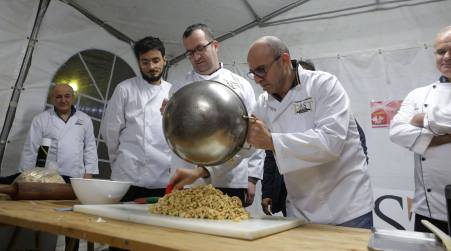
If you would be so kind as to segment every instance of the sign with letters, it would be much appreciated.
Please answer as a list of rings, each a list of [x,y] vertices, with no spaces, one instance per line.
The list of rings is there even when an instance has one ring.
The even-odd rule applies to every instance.
[[[413,196],[414,192],[412,191],[397,190],[385,189],[374,189],[374,201],[375,207],[373,213],[373,223],[375,228],[387,229],[391,229],[406,230],[413,231],[414,223],[415,222],[414,215],[412,211]]]

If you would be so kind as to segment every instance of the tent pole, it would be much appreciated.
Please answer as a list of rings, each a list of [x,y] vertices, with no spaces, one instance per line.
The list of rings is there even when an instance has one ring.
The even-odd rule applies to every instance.
[[[0,136],[0,163],[4,162],[3,161],[4,154],[8,140],[7,140],[16,114],[16,110],[23,86],[29,71],[31,60],[35,45],[37,42],[37,36],[44,17],[46,11],[51,0],[40,0],[38,10],[30,37],[29,38],[28,45],[25,54],[18,77],[14,86],[13,91],[9,105],[6,115],[5,120]],[[1,164],[0,166],[0,175],[1,173]]]
[[[101,20],[84,8],[73,1],[71,0],[59,0],[62,2],[74,8],[89,19],[103,28],[112,35],[116,37],[118,39],[127,43],[132,47],[133,47],[134,43],[134,41],[123,33],[111,26]]]
[[[301,5],[310,1],[311,0],[299,0],[285,6],[261,18],[259,18],[247,0],[245,0],[245,3],[251,11],[256,19],[253,21],[240,27],[221,36],[216,38],[216,40],[220,42],[232,37],[256,26],[259,26],[265,22],[265,21],[270,19],[283,13]],[[169,65],[171,65],[175,64],[179,62],[185,58],[185,54],[182,54],[178,56],[169,61]]]
[[[247,7],[251,12],[254,17],[255,20],[258,21],[261,19],[260,17],[249,2],[248,0],[242,0],[245,4]]]
[[[296,22],[317,20],[326,19],[330,19],[335,18],[341,16],[347,16],[355,14],[360,14],[368,12],[382,11],[392,9],[403,7],[423,4],[427,4],[437,2],[446,1],[448,0],[426,0],[422,2],[417,2],[410,4],[407,3],[415,0],[394,0],[381,2],[380,0],[377,0],[373,3],[360,5],[334,10],[322,12],[315,13],[306,15],[281,19],[275,21],[262,23],[261,26],[262,27],[272,26],[286,24]],[[397,6],[383,8],[384,5],[396,4],[398,3],[402,4]],[[332,15],[336,13],[338,15]]]

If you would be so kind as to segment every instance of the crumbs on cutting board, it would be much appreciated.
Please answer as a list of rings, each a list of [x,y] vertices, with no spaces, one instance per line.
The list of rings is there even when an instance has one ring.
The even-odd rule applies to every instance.
[[[92,217],[92,219],[90,216],[89,220],[90,222],[101,223],[105,223],[108,222],[101,217],[95,217],[97,218]]]
[[[105,220],[100,217],[98,217],[96,221],[96,223],[104,223],[107,221]]]

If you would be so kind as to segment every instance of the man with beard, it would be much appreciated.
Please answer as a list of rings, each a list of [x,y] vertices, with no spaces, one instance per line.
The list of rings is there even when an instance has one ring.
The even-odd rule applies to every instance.
[[[121,82],[116,88],[109,102],[102,122],[101,131],[107,145],[111,166],[111,180],[132,181],[132,185],[122,201],[130,201],[140,197],[157,196],[163,196],[169,179],[170,169],[170,150],[165,140],[162,128],[162,117],[159,109],[163,99],[167,98],[171,85],[167,82],[161,79],[166,64],[165,49],[160,39],[152,37],[146,37],[135,43],[134,50],[140,67],[141,75]]]

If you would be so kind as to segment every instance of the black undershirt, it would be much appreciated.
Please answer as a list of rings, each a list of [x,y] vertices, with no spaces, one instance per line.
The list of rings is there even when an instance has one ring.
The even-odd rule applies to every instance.
[[[292,65],[293,67],[293,71],[295,75],[295,79],[294,77],[292,84],[290,88],[290,90],[294,88],[295,86],[300,85],[300,79],[298,71],[298,67],[299,65],[298,61],[294,60],[291,60]],[[281,102],[283,99],[284,98],[277,94],[271,94],[277,101]]]

